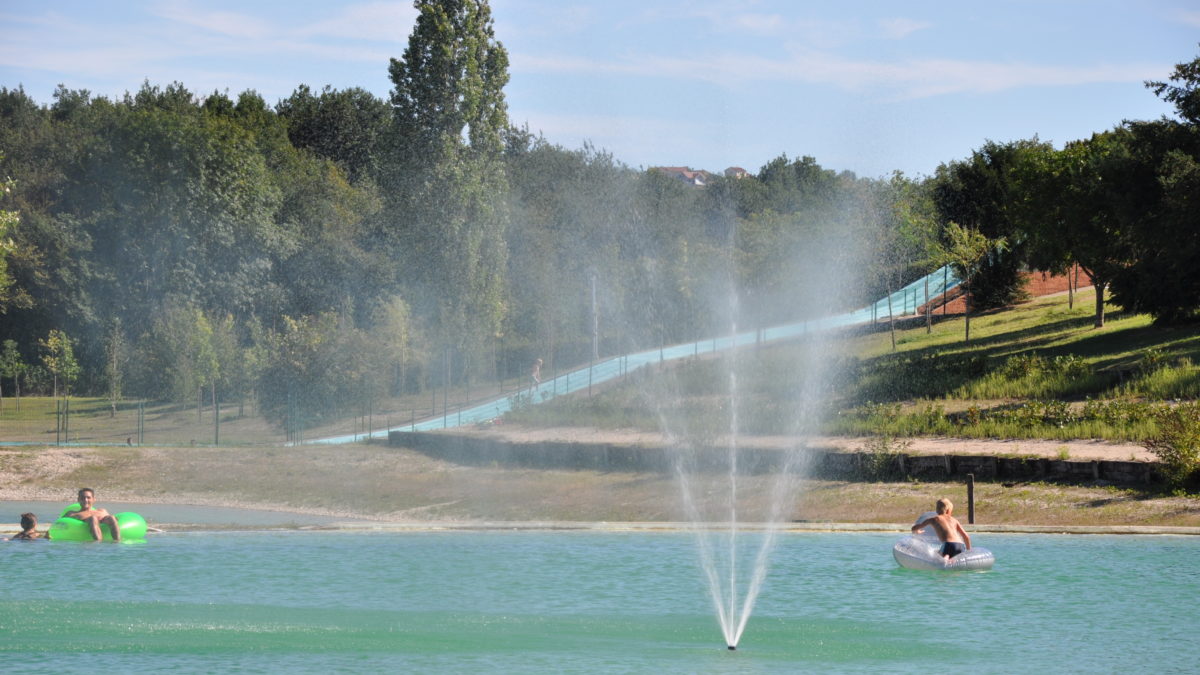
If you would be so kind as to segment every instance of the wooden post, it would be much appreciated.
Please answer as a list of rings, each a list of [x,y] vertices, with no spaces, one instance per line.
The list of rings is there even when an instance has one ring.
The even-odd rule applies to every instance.
[[[973,473],[967,473],[967,490],[968,512],[968,524],[974,524],[975,520],[974,487],[974,477]]]

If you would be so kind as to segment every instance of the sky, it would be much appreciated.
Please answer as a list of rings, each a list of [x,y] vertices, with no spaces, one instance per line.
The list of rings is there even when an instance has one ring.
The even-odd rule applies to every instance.
[[[511,81],[505,89],[511,121],[571,150],[590,144],[632,167],[681,166],[717,171],[736,165],[755,173],[773,158],[811,156],[824,168],[878,178],[899,170],[913,177],[932,174],[940,164],[966,158],[985,143],[1037,138],[1059,146],[1131,120],[1172,116],[1174,110],[1143,86],[1145,80],[1165,80],[1177,64],[1200,57],[1200,0],[991,0],[986,2],[737,0],[491,0],[496,36],[509,53]],[[388,62],[402,56],[416,16],[411,2],[309,0],[3,0],[0,4],[0,87],[22,87],[37,102],[50,105],[58,85],[116,99],[148,82],[162,87],[177,81],[199,96],[255,90],[273,105],[300,86],[366,89],[385,100],[389,95]]]

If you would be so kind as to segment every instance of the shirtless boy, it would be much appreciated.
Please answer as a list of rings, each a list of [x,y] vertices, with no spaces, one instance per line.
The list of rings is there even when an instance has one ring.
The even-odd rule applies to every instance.
[[[94,491],[89,488],[83,488],[78,491],[78,502],[80,506],[79,510],[66,513],[65,516],[75,518],[83,521],[89,525],[94,540],[100,541],[103,536],[100,527],[103,523],[109,525],[113,540],[119,542],[121,538],[119,526],[114,516],[110,515],[105,509],[94,507]]]
[[[952,516],[953,503],[948,499],[942,498],[937,501],[936,506],[937,515],[913,525],[911,529],[914,534],[920,534],[926,525],[932,526],[939,539],[943,544],[941,552],[944,559],[947,563],[954,557],[971,548],[970,538],[957,519]]]

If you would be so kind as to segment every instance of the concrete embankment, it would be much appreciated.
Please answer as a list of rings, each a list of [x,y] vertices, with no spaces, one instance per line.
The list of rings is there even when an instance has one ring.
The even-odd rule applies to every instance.
[[[761,474],[779,471],[790,465],[814,477],[839,478],[905,476],[927,480],[960,480],[971,474],[978,480],[1037,481],[1144,486],[1161,481],[1155,462],[1137,460],[1060,458],[1020,454],[927,454],[908,452],[875,453],[849,450],[816,441],[795,451],[777,442],[756,444],[750,439],[739,443],[739,471],[746,474]],[[607,471],[672,472],[678,453],[662,442],[645,439],[632,443],[624,442],[550,439],[518,440],[497,436],[446,432],[390,432],[388,442],[393,446],[409,448],[436,458],[471,466],[499,466],[550,469],[583,469]],[[727,447],[697,447],[687,453],[690,471],[724,471],[727,464]]]

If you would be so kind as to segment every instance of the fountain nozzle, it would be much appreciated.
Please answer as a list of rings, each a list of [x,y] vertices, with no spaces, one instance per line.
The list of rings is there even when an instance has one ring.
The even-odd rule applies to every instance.
[[[728,650],[733,651],[734,651],[737,649],[736,645],[728,645]]]

